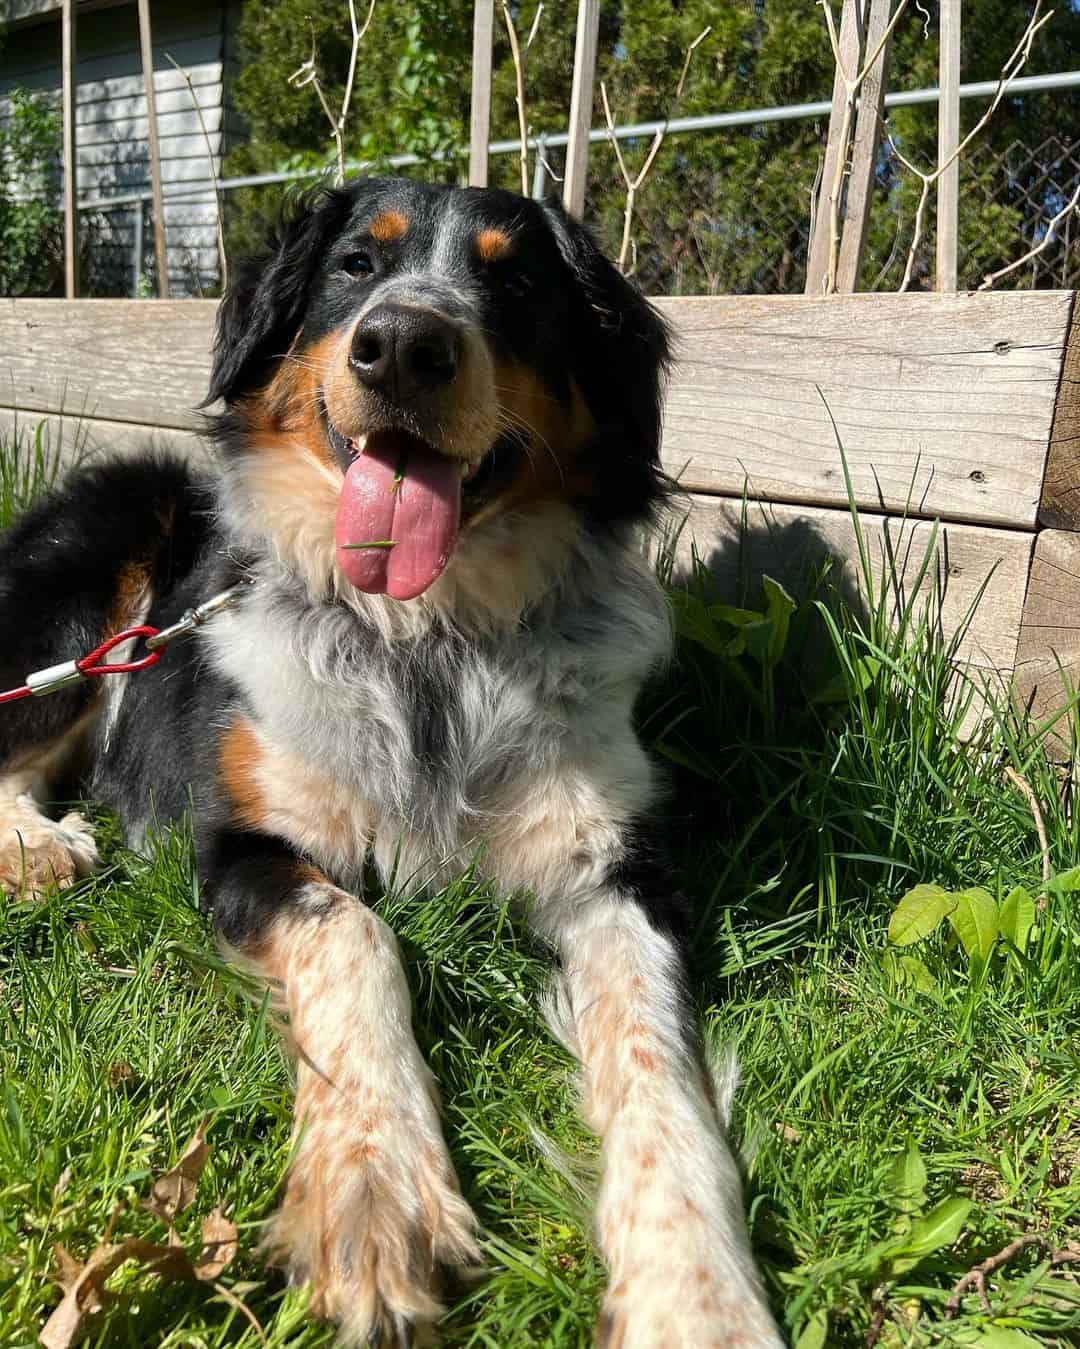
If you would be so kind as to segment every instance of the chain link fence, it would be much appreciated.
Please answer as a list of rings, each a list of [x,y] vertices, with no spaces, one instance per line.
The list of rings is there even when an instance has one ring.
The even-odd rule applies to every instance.
[[[644,292],[653,295],[740,293],[786,294],[803,292],[811,223],[812,195],[826,127],[805,124],[783,144],[774,134],[749,132],[752,144],[739,144],[734,133],[706,133],[670,139],[636,202],[627,261]],[[1063,132],[1031,145],[1018,137],[1002,150],[975,142],[962,159],[958,273],[960,289],[976,289],[985,277],[1043,244],[1050,220],[1066,205],[1080,183],[1080,136]],[[896,290],[900,287],[913,237],[920,182],[901,167],[886,145],[880,157],[860,289]],[[1030,261],[995,284],[1004,288],[1080,288],[1080,219],[1075,211],[1062,221],[1054,238]],[[618,256],[622,242],[625,192],[611,146],[593,146],[587,215],[611,255]],[[933,286],[935,226],[932,195],[913,263],[913,289]],[[645,143],[626,152],[631,169],[648,151]],[[548,156],[552,171],[561,174],[561,163]]]
[[[828,127],[823,118],[669,135],[636,200],[625,264],[649,295],[792,294],[803,292],[815,188]],[[1019,136],[1002,148],[975,141],[961,160],[958,276],[960,289],[976,289],[986,277],[1043,243],[1048,225],[1080,185],[1080,135],[1063,130],[1032,145]],[[88,294],[131,294],[133,274],[144,293],[152,293],[153,241],[149,211],[130,205],[84,213],[82,222]],[[859,290],[899,290],[912,241],[920,181],[903,169],[887,145],[881,149]],[[610,142],[592,145],[586,215],[611,257],[618,257],[623,245],[626,190]],[[1000,288],[1080,288],[1080,216],[1074,211],[1062,221],[1054,239],[1026,264],[995,283]],[[182,203],[167,204],[170,254],[178,279],[190,257],[191,284],[178,284],[177,293],[217,293],[215,232],[202,215],[189,228]],[[935,224],[932,194],[913,262],[912,288],[927,289],[933,286]],[[491,158],[490,173],[494,184],[519,190],[517,155],[503,154]],[[463,164],[443,162],[390,169],[414,177],[453,180],[463,172]],[[564,150],[543,150],[547,189],[553,191],[562,175]],[[277,213],[281,184],[239,192],[264,202],[268,218]],[[633,174],[648,153],[650,138],[624,142],[624,156]]]

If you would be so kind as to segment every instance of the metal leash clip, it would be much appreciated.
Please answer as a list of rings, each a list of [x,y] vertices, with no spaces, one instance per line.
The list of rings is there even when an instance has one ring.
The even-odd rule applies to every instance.
[[[217,594],[201,604],[186,611],[177,622],[161,630],[154,636],[147,638],[145,644],[149,650],[155,651],[165,647],[173,640],[193,632],[210,618],[236,601],[243,592],[250,586],[251,581],[245,580],[224,591]]]

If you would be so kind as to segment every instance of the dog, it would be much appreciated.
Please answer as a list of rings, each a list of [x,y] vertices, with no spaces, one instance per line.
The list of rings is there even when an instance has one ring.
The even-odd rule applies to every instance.
[[[596,1342],[625,1349],[777,1349],[782,1344],[749,1251],[737,1165],[726,1145],[687,997],[684,909],[654,848],[661,783],[632,726],[639,690],[670,654],[672,620],[639,538],[668,493],[659,455],[662,393],[671,344],[663,320],[562,209],[501,192],[371,178],[298,199],[263,257],[241,269],[220,306],[207,408],[217,459],[213,473],[151,454],[88,466],[29,509],[0,542],[0,689],[86,650],[131,625],[169,626],[206,599],[239,586],[239,597],[152,670],[91,680],[0,708],[0,881],[8,891],[35,892],[92,872],[97,858],[91,828],[78,812],[54,821],[42,808],[65,775],[114,812],[136,848],[152,825],[191,814],[202,896],[225,950],[277,990],[297,1053],[294,1158],[268,1243],[347,1344],[406,1343],[438,1316],[437,1275],[478,1260],[477,1227],[442,1138],[436,1087],[415,1043],[402,960],[392,932],[365,900],[365,875],[429,886],[474,865],[505,894],[528,894],[526,922],[559,962],[548,1019],[581,1064],[581,1110],[603,1142],[594,1231],[610,1274]]]

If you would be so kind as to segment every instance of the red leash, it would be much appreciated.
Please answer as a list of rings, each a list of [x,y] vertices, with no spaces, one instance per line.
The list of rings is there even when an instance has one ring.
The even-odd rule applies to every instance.
[[[162,630],[148,625],[133,626],[113,635],[81,659],[70,660],[27,675],[24,685],[0,693],[0,705],[32,696],[41,696],[78,683],[84,678],[141,671],[155,665],[160,659],[168,643],[193,631],[216,613],[236,602],[251,583],[248,578],[183,613],[179,621]],[[121,643],[140,637],[146,639],[147,654],[137,659],[113,664],[104,663],[104,658]]]
[[[81,659],[68,661],[28,675],[25,685],[0,693],[0,705],[31,696],[40,696],[79,682],[83,678],[105,675],[135,672],[151,667],[159,661],[163,653],[161,649],[151,650],[139,659],[113,664],[104,664],[104,659],[112,650],[124,642],[139,637],[151,638],[159,635],[159,629],[147,624],[123,630],[109,638]]]

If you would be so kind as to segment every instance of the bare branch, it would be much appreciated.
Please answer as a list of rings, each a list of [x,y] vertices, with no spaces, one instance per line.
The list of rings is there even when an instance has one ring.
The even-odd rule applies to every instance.
[[[619,271],[624,275],[630,275],[634,267],[628,269],[627,260],[631,250],[630,232],[637,193],[643,186],[664,140],[671,120],[679,105],[694,52],[713,30],[708,25],[686,48],[685,57],[673,98],[661,126],[655,133],[645,160],[636,177],[632,177],[626,163],[618,137],[604,82],[601,80],[601,98],[608,132],[627,193],[624,211],[624,227],[618,262]],[[636,248],[634,254],[636,267]]]
[[[1053,16],[1053,10],[1040,17],[1042,0],[1036,0],[1030,19],[1013,51],[1003,67],[993,98],[980,118],[949,155],[930,172],[924,172],[901,153],[891,132],[885,127],[888,142],[901,164],[921,180],[920,198],[915,218],[914,231],[908,254],[900,290],[906,290],[911,282],[917,252],[921,243],[925,210],[931,189],[941,176],[963,153],[988,124],[1014,81],[1029,59],[1035,36]]]
[[[1016,261],[992,273],[986,274],[978,290],[989,290],[996,281],[1040,255],[1055,238],[1058,225],[1074,210],[1080,212],[1080,182],[1069,201],[1050,221],[1042,240]]]
[[[223,222],[223,202],[216,162],[212,144],[201,106],[198,100],[190,73],[179,65],[170,53],[166,52],[166,58],[185,80],[197,115],[208,157],[210,173],[215,198],[217,231],[221,270],[221,283],[223,288],[228,285],[228,273]]]
[[[539,4],[523,50],[520,45],[508,0],[503,0],[502,9],[508,36],[515,73],[516,89],[516,103],[518,116],[520,144],[519,151],[519,165],[522,196],[529,196],[528,155],[528,134],[525,91],[525,69],[528,52],[536,35],[544,5]]]
[[[345,178],[345,131],[355,80],[359,47],[371,24],[377,0],[371,0],[364,23],[359,26],[354,0],[347,0],[352,38],[349,66],[340,111],[336,116],[331,108],[318,76],[314,27],[312,24],[312,43],[311,56],[289,77],[288,82],[295,88],[302,88],[309,84],[313,86],[331,129],[337,160],[336,186],[341,186]]]

